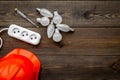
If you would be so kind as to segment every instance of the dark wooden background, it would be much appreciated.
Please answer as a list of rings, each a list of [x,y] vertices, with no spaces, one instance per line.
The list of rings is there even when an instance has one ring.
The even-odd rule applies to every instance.
[[[41,42],[38,46],[34,46],[10,37],[8,36],[6,31],[0,34],[2,35],[0,35],[4,40],[4,44],[3,46],[1,50],[0,48],[0,56],[2,57],[15,48],[23,48],[29,50],[34,53],[35,53],[37,57],[41,60],[42,64],[42,67],[40,77],[41,80],[120,80],[120,2],[118,1],[0,1],[0,29],[1,29],[5,27],[9,27],[10,24],[16,24],[37,32],[41,34],[42,38]],[[63,41],[59,44],[54,43],[52,40],[47,38],[46,31],[46,27],[42,27],[41,24],[39,29],[38,29],[33,26],[28,22],[15,13],[14,10],[16,7],[27,15],[31,19],[37,24],[39,24],[34,20],[38,17],[42,17],[37,13],[35,8],[39,7],[40,8],[46,8],[52,11],[57,10],[63,17],[63,22],[69,25],[76,30],[74,33],[62,33],[63,37]]]

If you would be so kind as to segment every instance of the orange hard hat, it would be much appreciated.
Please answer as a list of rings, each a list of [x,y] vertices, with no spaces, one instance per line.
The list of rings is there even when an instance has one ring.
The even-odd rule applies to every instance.
[[[41,64],[37,57],[31,52],[27,51],[28,50],[17,48],[19,49],[15,49],[2,58],[0,60],[0,80],[38,80],[38,77]]]

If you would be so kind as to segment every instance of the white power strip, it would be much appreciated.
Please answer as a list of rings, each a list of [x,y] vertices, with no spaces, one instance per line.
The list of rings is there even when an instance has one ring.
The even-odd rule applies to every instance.
[[[41,35],[40,34],[33,31],[27,29],[14,24],[11,24],[8,29],[8,35],[12,37],[23,41],[29,43],[33,45],[38,45],[41,39]]]

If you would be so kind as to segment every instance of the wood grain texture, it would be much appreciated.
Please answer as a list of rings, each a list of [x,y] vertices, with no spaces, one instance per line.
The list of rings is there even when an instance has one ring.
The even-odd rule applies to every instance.
[[[42,67],[41,72],[39,75],[39,80],[120,80],[120,43],[120,2],[118,1],[0,1],[0,29],[7,27],[11,24],[15,23],[26,28],[37,32],[41,34],[42,35],[42,39],[39,45],[38,46],[34,46],[15,39],[8,36],[6,31],[0,34],[4,41],[3,49],[2,47],[0,50],[0,57],[2,57],[15,48],[23,48],[29,50],[34,53],[40,59],[42,63]],[[47,36],[46,31],[46,27],[42,27],[40,24],[36,23],[35,19],[38,17],[42,17],[36,12],[35,8],[37,8],[38,7],[42,8],[46,8],[52,11],[56,10],[60,11],[59,12],[63,17],[63,22],[69,25],[76,30],[75,31],[74,33],[63,33],[62,31],[63,38],[62,42],[59,44],[53,42],[52,39],[48,39]],[[33,26],[14,12],[14,8],[16,8],[16,7],[23,12],[37,24],[41,27],[38,29]]]
[[[21,11],[25,13],[35,22],[35,19],[40,16],[36,11],[35,9],[38,7],[42,8],[46,8],[52,11],[57,10],[63,17],[63,22],[70,25],[70,26],[75,27],[94,27],[119,27],[120,23],[119,24],[120,18],[120,2],[118,1],[106,1],[108,2],[100,1],[67,1],[58,1],[60,2],[54,1],[40,1],[42,2],[36,1],[28,1],[30,2],[24,1],[25,2],[20,1],[14,2],[16,1],[10,1],[4,2],[5,1],[1,2],[0,9],[1,13],[0,19],[1,17],[0,23],[1,23],[0,25],[5,25],[4,22],[6,22],[6,25],[9,25],[13,23],[14,21],[14,23],[23,25],[27,27],[32,27],[30,23],[29,23],[23,19],[18,15],[14,12],[14,8],[16,8],[16,7],[21,10]]]

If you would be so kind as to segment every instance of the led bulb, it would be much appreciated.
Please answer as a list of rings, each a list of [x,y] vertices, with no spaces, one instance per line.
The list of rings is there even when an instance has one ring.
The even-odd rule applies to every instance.
[[[49,26],[47,28],[47,34],[48,38],[51,38],[55,30],[55,27],[52,21],[50,25],[49,23]]]
[[[64,32],[74,31],[75,30],[71,28],[66,24],[57,24],[56,27],[60,30]]]
[[[60,24],[62,21],[62,16],[59,15],[57,11],[54,11],[53,23],[54,22],[56,24]]]
[[[53,14],[48,10],[44,8],[39,9],[41,8],[36,8],[36,9],[42,16],[49,17],[53,17]]]
[[[55,28],[55,32],[53,36],[53,40],[56,42],[60,42],[62,40],[62,36],[57,28],[56,30]]]
[[[40,23],[41,23],[42,26],[47,26],[50,22],[49,18],[47,17],[43,17],[41,18],[37,18],[36,21]]]

